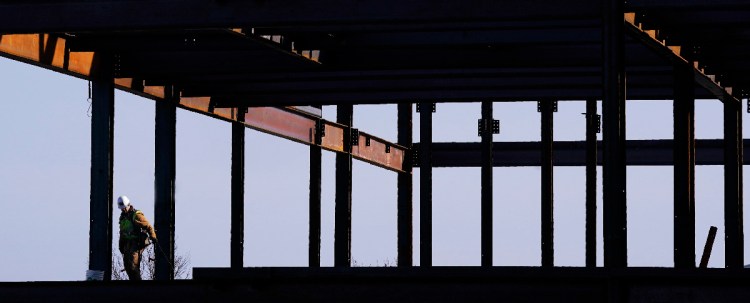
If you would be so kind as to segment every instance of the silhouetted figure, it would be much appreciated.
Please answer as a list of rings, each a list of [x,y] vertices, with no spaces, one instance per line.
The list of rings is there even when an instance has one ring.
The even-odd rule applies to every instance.
[[[140,261],[143,250],[149,245],[149,237],[151,242],[156,243],[157,241],[154,228],[151,226],[143,213],[132,206],[129,199],[125,196],[120,196],[117,201],[118,207],[121,211],[119,222],[120,231],[119,246],[119,250],[123,256],[123,263],[127,274],[130,280],[142,280],[140,272]]]

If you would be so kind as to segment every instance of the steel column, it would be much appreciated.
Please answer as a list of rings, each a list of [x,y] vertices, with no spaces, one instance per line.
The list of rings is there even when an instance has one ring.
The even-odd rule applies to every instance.
[[[421,142],[418,154],[420,165],[420,267],[432,267],[432,162],[431,164],[432,152],[431,148],[432,142],[432,103],[426,102],[420,102],[420,140]]]
[[[486,267],[491,267],[493,262],[493,166],[493,162],[492,158],[493,154],[493,130],[492,126],[493,118],[493,103],[490,101],[482,101],[481,106],[482,119],[481,146],[482,163],[481,170],[481,266]]]
[[[603,166],[604,248],[604,267],[627,267],[627,220],[626,197],[625,127],[625,107],[626,103],[625,90],[626,82],[624,52],[625,46],[624,19],[623,0],[608,0],[604,6],[603,17],[603,56],[604,60],[603,73],[603,96],[604,134]]]
[[[155,206],[155,228],[159,241],[156,248],[161,252],[156,254],[155,267],[155,280],[174,280],[174,274],[173,268],[174,260],[175,202],[174,198],[176,141],[176,97],[172,88],[168,86],[165,90],[165,96],[169,96],[164,101],[156,102],[155,127]]]
[[[744,265],[743,252],[744,245],[743,236],[743,196],[742,161],[743,157],[742,134],[742,122],[741,105],[727,97],[724,101],[724,140],[725,148],[724,171],[725,175],[724,186],[725,256],[725,268],[741,269]]]
[[[310,145],[310,166],[309,195],[309,235],[308,258],[308,267],[320,267],[321,219],[321,188],[322,166],[321,164],[322,150],[319,144],[322,138],[317,128],[314,128],[314,134],[315,144]]]
[[[695,227],[694,184],[695,160],[694,156],[695,150],[694,123],[694,76],[692,70],[688,67],[681,65],[675,66],[674,75],[675,80],[674,90],[674,173],[674,267],[679,268],[695,268]]]
[[[335,224],[334,247],[334,267],[351,267],[351,204],[352,182],[352,157],[350,153],[352,149],[351,142],[351,128],[353,120],[353,105],[339,105],[337,108],[337,122],[348,126],[345,130],[343,138],[343,142],[345,153],[336,153],[336,183],[335,206]]]
[[[232,141],[231,186],[231,219],[230,262],[231,268],[242,268],[244,261],[243,257],[244,253],[244,188],[245,184],[244,180],[245,158],[245,125],[243,125],[246,108],[238,108],[236,113],[239,123],[232,123]]]
[[[111,280],[112,240],[113,167],[114,115],[114,82],[111,57],[104,55],[98,55],[97,60],[96,76],[92,82],[91,139],[90,218],[89,243],[89,269],[103,271],[105,280]]]
[[[404,172],[397,175],[397,203],[398,213],[397,218],[398,248],[398,256],[397,265],[400,267],[413,267],[413,180],[411,158],[406,157],[404,165]],[[398,105],[398,144],[407,147],[411,147],[413,142],[412,107],[412,103],[402,103]]]
[[[550,267],[554,266],[554,238],[553,193],[553,114],[554,100],[544,100],[540,102],[541,116],[541,145],[542,149],[541,158],[541,243],[542,267]]]
[[[585,205],[586,219],[586,229],[585,233],[586,249],[586,267],[596,267],[596,225],[597,173],[597,130],[598,126],[597,99],[588,99],[586,102],[586,199]]]

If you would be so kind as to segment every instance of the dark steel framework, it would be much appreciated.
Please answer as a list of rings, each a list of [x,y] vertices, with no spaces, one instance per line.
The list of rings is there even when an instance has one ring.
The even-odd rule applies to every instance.
[[[147,3],[150,11],[171,11],[168,15],[141,15],[143,1],[94,0],[72,3],[41,1],[0,3],[0,55],[93,81],[91,211],[89,269],[104,271],[109,278],[111,250],[114,88],[156,100],[155,223],[165,256],[157,254],[157,279],[170,280],[174,249],[175,110],[179,107],[232,123],[232,204],[231,271],[216,269],[196,270],[197,287],[219,279],[232,285],[274,282],[284,287],[308,286],[347,287],[349,277],[376,295],[364,299],[389,298],[384,278],[407,282],[399,291],[413,291],[430,300],[447,298],[419,292],[419,283],[448,283],[459,288],[437,292],[449,295],[458,289],[477,289],[509,298],[530,296],[545,299],[544,292],[523,293],[518,286],[552,287],[555,299],[633,301],[662,294],[685,295],[674,289],[687,286],[699,289],[688,298],[712,295],[712,286],[729,291],[713,298],[742,298],[748,291],[733,287],[747,275],[740,271],[700,271],[695,268],[695,165],[725,165],[724,224],[726,269],[741,269],[744,263],[742,169],[744,164],[741,97],[750,91],[750,24],[750,4],[736,0],[551,1],[494,2],[365,0],[347,4],[332,0],[264,2],[251,1],[159,0]],[[268,271],[243,268],[244,127],[310,145],[310,200],[309,269]],[[499,166],[541,166],[542,269],[506,269],[493,267],[492,168]],[[674,169],[674,271],[640,272],[627,266],[627,213],[626,170],[627,165],[672,165]],[[481,268],[450,270],[432,267],[432,167],[481,167]],[[398,176],[398,270],[351,269],[351,183],[353,158],[394,171]],[[586,166],[586,269],[554,269],[553,166]],[[674,140],[626,141],[625,100],[674,100]],[[439,102],[481,102],[480,143],[433,143],[432,114]],[[541,142],[494,142],[493,102],[538,101],[542,120]],[[337,152],[334,263],[341,270],[312,269],[320,266],[321,151]],[[393,143],[353,128],[353,105],[398,103],[398,141]],[[555,100],[586,100],[586,140],[581,142],[555,142],[552,137]],[[724,138],[720,140],[695,140],[694,103],[697,98],[717,99],[724,103]],[[596,268],[596,166],[602,165],[603,197],[604,270]],[[413,267],[413,167],[420,171],[420,268]],[[412,107],[416,102],[420,117],[420,143],[413,142]],[[322,105],[337,105],[337,123],[320,118]],[[63,285],[71,297],[80,292],[75,286]],[[718,284],[696,282],[702,277],[715,277]],[[569,296],[587,288],[593,296]],[[664,284],[660,278],[690,277]],[[575,283],[560,278],[569,274],[579,278]],[[468,284],[454,279],[478,276]],[[602,100],[602,116],[597,115],[597,100]],[[509,276],[529,278],[515,284]],[[648,277],[639,285],[634,277]],[[601,127],[604,140],[596,142]]]

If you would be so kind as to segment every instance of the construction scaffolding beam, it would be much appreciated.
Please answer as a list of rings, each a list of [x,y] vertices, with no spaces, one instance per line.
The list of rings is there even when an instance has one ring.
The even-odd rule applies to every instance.
[[[673,107],[674,119],[674,217],[674,267],[679,268],[695,268],[695,144],[694,124],[695,110],[695,102],[693,93],[694,79],[692,71],[686,65],[675,66],[675,98]]]
[[[112,61],[110,56],[101,54],[95,58],[99,67],[94,75],[92,83],[91,128],[91,147],[90,210],[88,268],[90,270],[103,271],[104,280],[110,280],[112,275],[112,250],[113,174],[114,114],[115,116],[114,87],[112,72]]]
[[[585,237],[586,245],[586,260],[585,258],[586,267],[596,267],[596,255],[597,245],[596,232],[597,186],[597,161],[598,157],[597,138],[597,134],[600,129],[600,117],[597,113],[597,100],[590,98],[586,100],[586,130],[585,153],[586,179],[586,219],[585,217],[586,225]]]
[[[420,102],[418,106],[420,113],[420,139],[422,142],[418,148],[418,160],[420,171],[420,267],[432,267],[432,159],[432,119],[434,103],[426,102]],[[417,150],[415,146],[414,150]]]
[[[175,104],[177,100],[172,87],[165,87],[166,102],[156,102],[155,127],[155,173],[154,192],[155,196],[154,207],[154,227],[159,241],[156,248],[162,253],[156,253],[155,268],[155,280],[174,280],[174,267],[175,207],[176,146],[176,108]],[[168,103],[171,99],[175,103]]]
[[[230,249],[230,266],[233,268],[244,268],[244,222],[245,166],[245,126],[241,123],[244,122],[244,115],[239,115],[238,123],[232,123],[231,162],[231,226]],[[236,110],[239,111],[246,111],[245,107]]]
[[[351,267],[351,233],[352,195],[352,156],[348,153],[337,153],[336,158],[335,216],[334,247],[334,267]],[[337,107],[337,122],[348,126],[344,132],[344,148],[347,152],[355,146],[351,138],[356,137],[351,126],[353,121],[353,105],[342,105]]]
[[[619,0],[606,0],[603,11],[603,114],[603,140],[604,144],[603,159],[603,222],[604,244],[604,266],[611,268],[627,267],[627,250],[626,163],[625,154],[626,112],[625,108],[626,104],[625,88],[626,84],[625,65],[625,39],[623,1]]]
[[[493,167],[492,163],[493,149],[493,104],[490,100],[481,102],[481,119],[479,125],[481,140],[481,239],[481,265],[484,267],[492,267],[493,263]]]
[[[742,269],[744,265],[743,207],[743,160],[742,121],[742,105],[738,102],[728,102],[724,101],[724,108],[724,214],[725,236],[725,267],[733,269]]]
[[[553,120],[555,108],[557,105],[555,100],[542,100],[538,104],[541,115],[541,191],[541,258],[542,267],[554,267],[554,199],[553,144]]]
[[[412,163],[411,159],[407,157],[404,166],[404,172],[398,173],[397,180],[397,207],[398,211],[397,215],[398,253],[398,260],[397,262],[399,267],[413,267],[413,184]],[[412,103],[402,103],[397,105],[398,144],[405,146],[411,146],[413,142],[413,122]]]

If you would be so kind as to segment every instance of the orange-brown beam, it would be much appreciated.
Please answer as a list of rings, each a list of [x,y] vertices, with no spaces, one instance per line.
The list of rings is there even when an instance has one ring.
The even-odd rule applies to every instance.
[[[94,63],[97,54],[93,52],[70,52],[63,37],[47,34],[14,34],[12,35],[0,35],[0,55],[12,59],[88,80],[92,72],[96,67]],[[245,126],[256,130],[308,145],[316,144],[313,139],[313,132],[316,122],[319,118],[289,109],[270,107],[250,108],[245,117]],[[352,147],[351,153],[354,158],[381,167],[402,173],[406,148],[360,131],[360,145]],[[182,97],[178,103],[181,108],[226,121],[238,121],[236,110],[229,108],[212,108],[210,98],[190,98]],[[160,102],[164,100],[164,86],[142,86],[143,81],[130,78],[117,78],[114,83],[118,89]],[[345,125],[324,121],[326,134],[319,145],[326,150],[337,152],[344,152],[344,135]],[[368,137],[371,145],[364,144]]]

